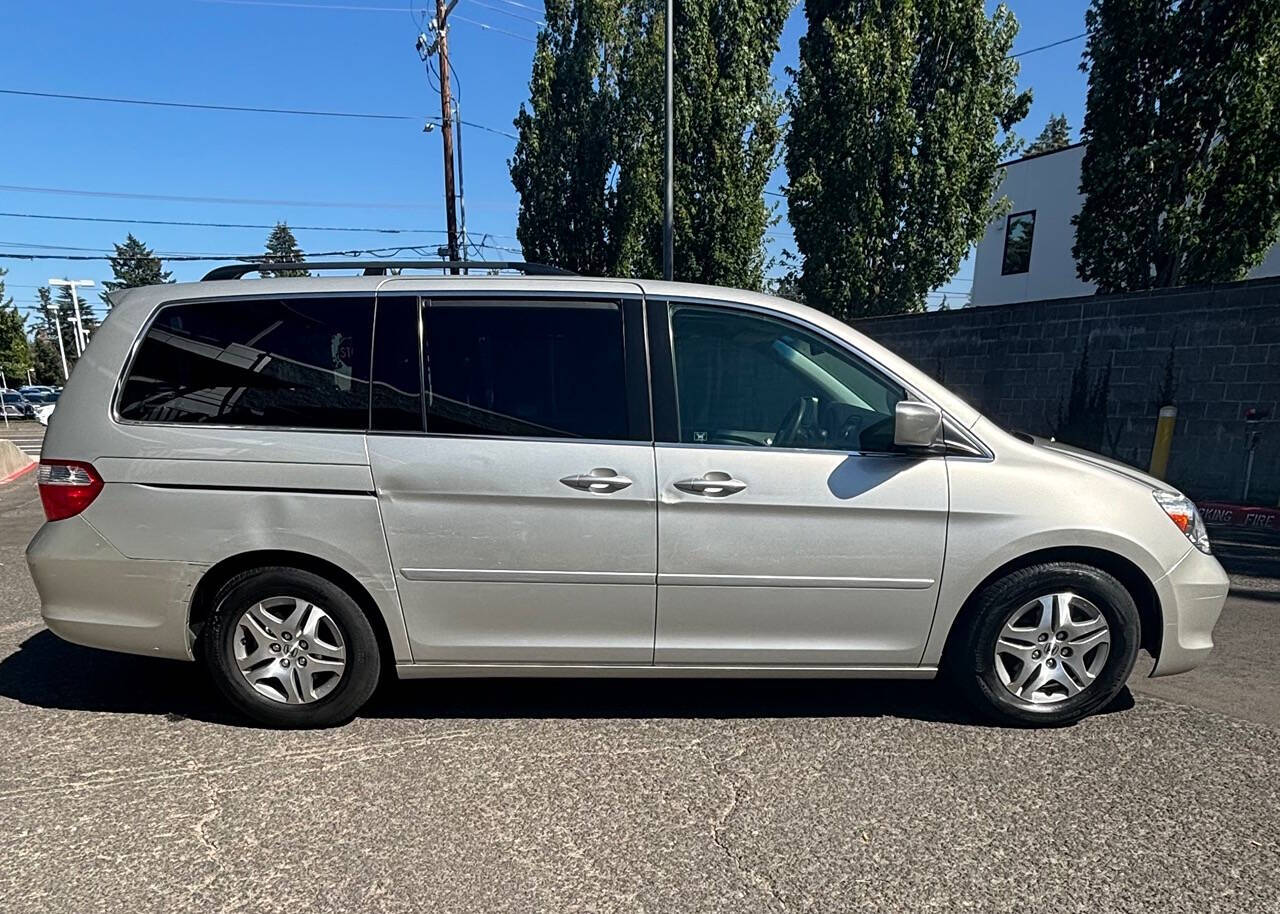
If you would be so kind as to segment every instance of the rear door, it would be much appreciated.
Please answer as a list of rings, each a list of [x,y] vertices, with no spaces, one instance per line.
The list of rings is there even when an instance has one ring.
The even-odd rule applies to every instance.
[[[901,454],[892,445],[894,405],[909,394],[903,386],[833,339],[782,316],[743,308],[674,303],[669,310],[651,301],[659,508],[658,615],[655,662],[685,664],[901,667],[919,663],[936,604],[947,530],[948,488],[945,459]],[[672,352],[658,353],[670,339]]]
[[[415,662],[652,663],[654,637],[657,510],[640,300],[526,295],[425,297],[383,294],[378,301],[370,458]]]

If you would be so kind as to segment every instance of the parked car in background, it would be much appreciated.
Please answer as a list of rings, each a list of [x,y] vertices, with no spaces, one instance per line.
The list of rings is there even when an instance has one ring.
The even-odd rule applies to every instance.
[[[1142,648],[1156,657],[1152,676],[1184,672],[1204,661],[1229,587],[1194,504],[1165,482],[1097,455],[1067,451],[1008,434],[922,371],[847,325],[805,306],[756,293],[667,282],[584,278],[521,265],[533,275],[307,277],[233,281],[251,266],[218,269],[204,282],[119,292],[74,375],[44,440],[38,480],[47,519],[26,550],[48,628],[77,644],[202,663],[225,697],[255,719],[279,726],[331,725],[357,713],[388,668],[400,677],[521,676],[934,677],[941,674],[989,716],[1018,724],[1066,724],[1105,707],[1123,687]]]
[[[25,419],[35,418],[34,405],[16,390],[7,389],[0,393],[0,400],[3,404],[3,411],[5,416],[12,419]]]
[[[33,407],[34,418],[47,427],[49,418],[61,393],[50,388],[44,391],[36,392],[25,395]]]

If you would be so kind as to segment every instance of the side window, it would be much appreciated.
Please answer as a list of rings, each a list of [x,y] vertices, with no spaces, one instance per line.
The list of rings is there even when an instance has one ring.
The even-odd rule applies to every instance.
[[[732,310],[676,305],[672,312],[672,333],[681,442],[764,447],[789,447],[878,452],[893,450],[894,410],[906,391],[823,338],[782,320]]]
[[[637,437],[628,416],[622,308],[618,302],[470,300],[431,300],[424,309],[424,375],[427,392],[427,433],[443,434],[626,440]]]
[[[424,432],[419,330],[419,298],[412,296],[379,296],[376,305],[372,380],[371,429],[375,431],[400,432]]]
[[[120,393],[117,410],[121,418],[132,421],[354,430],[366,429],[369,400],[368,382],[372,327],[372,297],[209,300],[165,307],[158,313],[140,345]]]

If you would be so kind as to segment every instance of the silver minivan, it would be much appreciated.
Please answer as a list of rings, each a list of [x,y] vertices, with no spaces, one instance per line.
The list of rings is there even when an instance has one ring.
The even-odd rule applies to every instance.
[[[258,721],[280,726],[326,726],[352,717],[384,677],[667,676],[947,677],[982,710],[1005,723],[1052,724],[1074,721],[1110,703],[1130,674],[1140,648],[1156,657],[1153,676],[1185,672],[1205,658],[1229,586],[1192,502],[1162,481],[1091,454],[1003,431],[956,395],[852,328],[809,308],[756,293],[672,283],[581,278],[523,264],[514,275],[391,275],[242,279],[260,266],[219,267],[202,282],[124,290],[73,374],[47,430],[38,479],[47,519],[26,551],[49,629],[77,644],[160,657],[199,660],[231,703]]]

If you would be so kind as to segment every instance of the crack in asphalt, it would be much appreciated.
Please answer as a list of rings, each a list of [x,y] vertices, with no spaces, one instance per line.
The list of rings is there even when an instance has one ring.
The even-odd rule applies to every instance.
[[[717,780],[728,792],[728,801],[716,817],[711,828],[711,840],[715,847],[720,850],[732,867],[751,887],[767,896],[781,911],[786,912],[789,908],[773,880],[767,875],[744,863],[725,838],[728,822],[738,810],[743,792],[735,782],[728,766],[745,753],[746,749],[740,746],[728,755],[717,760],[711,757],[700,743],[696,747]]]

